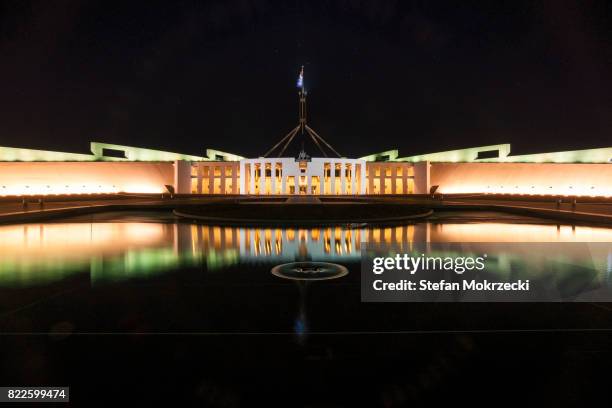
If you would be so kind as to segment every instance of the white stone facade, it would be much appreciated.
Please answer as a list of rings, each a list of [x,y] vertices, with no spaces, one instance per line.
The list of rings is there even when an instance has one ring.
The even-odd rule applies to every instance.
[[[357,195],[366,193],[366,160],[338,158],[312,158],[308,161],[300,161],[292,158],[268,158],[244,159],[240,161],[240,194],[263,195],[289,195],[293,194],[322,195]]]

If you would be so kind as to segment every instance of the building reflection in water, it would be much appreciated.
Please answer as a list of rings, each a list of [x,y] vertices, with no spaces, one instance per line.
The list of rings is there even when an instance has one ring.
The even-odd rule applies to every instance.
[[[185,238],[191,247],[202,251],[205,255],[228,251],[237,252],[241,260],[270,258],[276,261],[313,260],[336,260],[358,258],[360,255],[361,243],[367,241],[393,243],[401,247],[408,246],[415,240],[415,230],[419,226],[411,225],[386,228],[360,229],[353,229],[339,226],[307,229],[279,228],[239,228],[193,225],[190,232]]]
[[[308,260],[338,262],[359,262],[362,243],[367,242],[392,245],[404,251],[410,251],[414,242],[612,242],[612,229],[547,225],[490,223],[420,224],[385,227],[370,227],[355,229],[344,226],[313,228],[248,228],[182,224],[135,222],[59,223],[0,226],[0,286],[24,286],[42,284],[59,280],[76,273],[89,271],[92,283],[137,278],[143,278],[172,269],[205,265],[209,271],[222,269],[240,263],[268,262],[274,264],[299,260]],[[609,259],[606,264],[602,272],[609,274]]]

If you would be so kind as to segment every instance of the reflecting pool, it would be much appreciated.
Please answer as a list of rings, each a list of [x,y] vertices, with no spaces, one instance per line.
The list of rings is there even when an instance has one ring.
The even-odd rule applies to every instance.
[[[89,273],[93,284],[105,281],[141,278],[183,267],[201,266],[209,271],[222,270],[233,266],[265,263],[276,264],[295,261],[313,261],[355,263],[359,261],[362,243],[389,244],[406,251],[411,250],[414,242],[612,242],[612,229],[579,226],[493,223],[425,223],[387,227],[352,228],[348,226],[297,229],[289,228],[240,228],[177,223],[133,222],[73,222],[0,226],[0,286],[17,286],[42,285],[65,278],[74,273]]]
[[[380,227],[364,227],[356,228],[346,225],[316,228],[263,228],[214,226],[184,223],[152,222],[127,222],[65,222],[0,226],[0,286],[15,287],[46,284],[64,279],[73,274],[88,273],[92,284],[135,278],[145,278],[161,273],[187,267],[203,267],[207,272],[259,264],[277,264],[296,261],[312,261],[350,263],[359,263],[362,244],[367,243],[392,245],[404,251],[410,251],[416,242],[612,242],[612,228],[542,224],[485,222],[469,223],[425,223]]]
[[[498,377],[488,375],[493,361],[513,375],[501,383],[507,384],[519,376],[534,385],[546,377],[557,388],[563,373],[575,370],[583,372],[601,359],[591,350],[609,350],[612,314],[607,303],[365,303],[361,301],[360,254],[365,245],[382,244],[408,252],[424,244],[460,242],[473,249],[494,242],[519,242],[520,255],[491,257],[490,273],[504,278],[525,272],[520,258],[541,259],[532,242],[558,243],[559,268],[548,272],[569,293],[584,283],[565,272],[565,264],[589,277],[589,282],[612,281],[612,229],[551,224],[546,221],[494,215],[431,222],[380,227],[341,225],[323,228],[268,228],[234,227],[181,223],[166,213],[129,214],[115,213],[37,224],[0,226],[0,376],[9,384],[70,384],[76,397],[140,379],[152,398],[175,389],[203,401],[203,406],[241,406],[226,402],[238,397],[245,401],[282,401],[281,406],[304,406],[295,400],[313,402],[305,406],[404,406],[385,403],[389,396],[419,398],[430,406],[432,384],[462,392],[473,388],[473,373],[486,373],[491,385],[499,383]],[[332,279],[302,279],[304,274],[326,273],[330,263],[342,266]],[[561,250],[565,242],[584,242],[599,252]],[[290,264],[280,277],[272,273],[273,267]],[[348,398],[351,404],[332,404]]]

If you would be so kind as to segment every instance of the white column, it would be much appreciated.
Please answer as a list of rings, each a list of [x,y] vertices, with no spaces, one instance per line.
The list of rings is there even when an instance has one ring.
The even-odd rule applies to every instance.
[[[196,164],[197,168],[197,184],[196,193],[201,194],[202,192],[202,168],[201,163],[198,163]]]
[[[249,188],[250,194],[254,194],[255,192],[255,162],[256,161],[252,160],[250,162],[250,178],[249,183],[250,181],[250,186]]]
[[[209,166],[208,169],[209,173],[208,182],[208,188],[209,194],[213,194],[214,178],[214,166]]]
[[[430,184],[430,161],[424,161],[415,163],[414,168],[414,186],[416,194],[429,194]]]
[[[283,167],[281,170],[281,194],[287,194],[286,178],[287,178],[285,170],[283,165]]]
[[[276,162],[272,161],[271,163],[270,161],[271,167],[271,193],[272,195],[276,194]]]
[[[174,160],[174,190],[175,194],[189,194],[191,191],[191,162],[180,160]]]
[[[307,175],[307,190],[306,194],[308,195],[311,194],[312,177],[311,175]]]
[[[358,194],[356,182],[356,176],[357,164],[358,163],[354,162],[351,167],[351,192],[353,195]]]
[[[233,165],[232,168],[232,194],[237,194],[235,193],[239,190],[238,181],[239,183],[237,173],[239,171],[239,167]]]
[[[335,194],[335,162],[331,161],[333,162],[330,162],[330,177],[331,175],[330,182],[331,190],[330,194]]]
[[[224,164],[220,166],[221,170],[221,176],[220,180],[221,185],[220,188],[221,194],[227,194],[229,193],[225,190],[226,182],[226,168]]]
[[[345,175],[346,171],[346,164],[347,163],[343,162],[341,164],[341,174],[340,172],[341,180],[341,194],[346,194],[346,179]]]
[[[241,194],[245,194],[246,192],[246,180],[245,163],[241,159],[240,164],[240,187],[239,193]]]
[[[360,167],[361,175],[360,181],[361,183],[360,190],[360,194],[365,194],[366,190],[366,182],[367,184],[366,176],[367,172],[366,171],[366,163],[367,162],[363,161]]]

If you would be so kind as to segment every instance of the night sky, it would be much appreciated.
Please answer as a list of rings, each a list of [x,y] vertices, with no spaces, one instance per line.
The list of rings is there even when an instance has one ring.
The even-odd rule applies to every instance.
[[[207,146],[247,156],[259,156],[297,124],[297,72],[303,63],[309,96],[309,124],[344,155],[353,157],[398,147],[402,155],[509,142],[518,153],[612,146],[612,2],[600,1],[384,1],[286,1],[222,0],[214,2],[15,1],[0,2],[0,145],[68,151],[87,151],[89,140],[146,147],[202,155]]]

